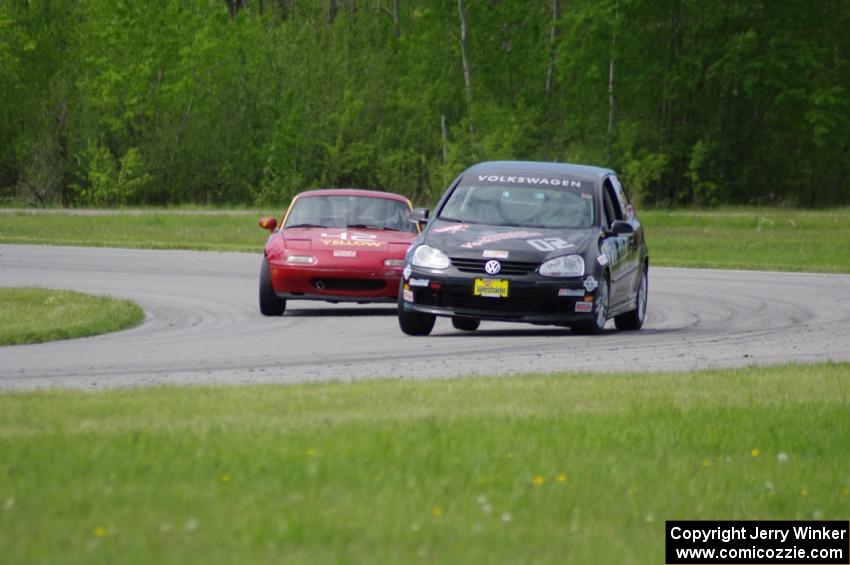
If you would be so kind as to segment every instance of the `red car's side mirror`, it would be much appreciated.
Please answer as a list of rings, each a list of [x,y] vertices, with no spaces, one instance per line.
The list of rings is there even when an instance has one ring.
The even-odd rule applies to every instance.
[[[266,229],[272,232],[277,228],[277,220],[272,217],[264,217],[259,220],[259,226],[264,229]]]

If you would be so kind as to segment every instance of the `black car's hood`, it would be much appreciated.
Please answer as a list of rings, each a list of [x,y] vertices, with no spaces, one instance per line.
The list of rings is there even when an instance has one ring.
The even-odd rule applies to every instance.
[[[452,222],[433,219],[423,242],[441,250],[451,257],[478,258],[487,256],[495,258],[522,261],[541,261],[547,258],[572,253],[584,255],[586,247],[593,239],[598,230],[594,229],[570,230],[504,226]]]

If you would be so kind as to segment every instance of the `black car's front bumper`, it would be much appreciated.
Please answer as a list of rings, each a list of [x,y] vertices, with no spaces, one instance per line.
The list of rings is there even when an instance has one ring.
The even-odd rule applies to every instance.
[[[405,310],[444,316],[468,317],[489,320],[524,322],[538,324],[565,325],[590,319],[596,287],[590,282],[591,291],[585,288],[586,279],[591,278],[596,282],[596,278],[585,276],[560,279],[547,278],[534,273],[523,276],[506,276],[466,273],[450,267],[445,272],[414,268],[402,284],[399,302]],[[496,279],[509,281],[508,297],[489,297],[475,296],[473,290],[475,279]]]

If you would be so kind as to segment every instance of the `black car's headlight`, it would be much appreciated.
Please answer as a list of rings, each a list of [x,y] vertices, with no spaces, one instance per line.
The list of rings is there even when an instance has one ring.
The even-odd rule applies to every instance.
[[[568,277],[583,276],[585,265],[583,258],[579,255],[572,254],[558,257],[549,260],[540,265],[539,272],[541,275],[549,277]]]
[[[420,245],[415,251],[412,258],[412,263],[414,266],[432,269],[446,269],[450,264],[449,257],[443,252],[437,249],[427,245]]]

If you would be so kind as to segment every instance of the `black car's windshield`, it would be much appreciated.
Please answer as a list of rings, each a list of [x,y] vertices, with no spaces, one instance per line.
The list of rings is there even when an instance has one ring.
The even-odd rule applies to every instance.
[[[409,206],[404,202],[388,198],[366,196],[304,196],[296,200],[289,213],[284,228],[306,227],[355,228],[410,232],[416,232],[416,225],[409,220]]]
[[[441,210],[439,218],[444,220],[505,226],[564,229],[582,229],[592,227],[594,218],[592,184],[588,181],[522,175],[488,174],[466,175]]]

